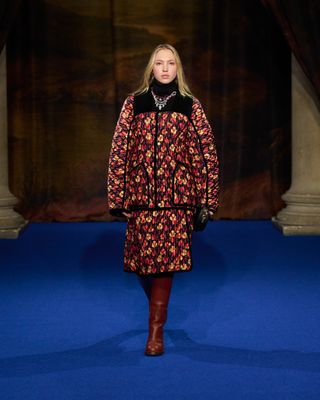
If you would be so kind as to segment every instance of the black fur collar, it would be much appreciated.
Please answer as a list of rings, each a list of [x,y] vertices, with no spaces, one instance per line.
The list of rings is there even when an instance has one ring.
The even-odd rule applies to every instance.
[[[169,110],[165,108],[160,112],[178,112],[185,115],[189,118],[191,117],[192,108],[193,100],[192,98],[187,96],[183,97],[178,91]],[[149,88],[148,92],[134,96],[134,115],[137,115],[141,113],[154,111],[158,111],[154,104],[154,101],[151,93],[151,89]]]

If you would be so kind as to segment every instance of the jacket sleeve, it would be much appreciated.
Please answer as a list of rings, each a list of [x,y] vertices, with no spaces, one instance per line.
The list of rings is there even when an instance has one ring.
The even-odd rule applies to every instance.
[[[205,165],[205,174],[206,180],[204,193],[204,198],[201,199],[201,204],[206,205],[211,212],[216,212],[218,207],[219,183],[219,164],[214,134],[203,109],[201,104],[198,99],[194,98],[192,107],[191,120],[194,128],[198,137],[198,141],[203,161]]]
[[[107,187],[107,197],[109,208],[109,213],[114,216],[121,216],[122,212],[127,210],[123,207],[125,191],[126,179],[126,161],[129,133],[133,117],[133,103],[134,97],[131,95],[125,99],[117,122],[112,141],[108,164]]]

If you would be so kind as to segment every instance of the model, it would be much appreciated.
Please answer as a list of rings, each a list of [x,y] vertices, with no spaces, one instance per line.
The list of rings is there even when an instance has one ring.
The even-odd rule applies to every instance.
[[[192,94],[186,82],[180,58],[176,49],[168,44],[161,44],[154,49],[147,64],[140,87],[126,98],[122,107],[113,137],[108,167],[107,188],[110,215],[127,217],[127,222],[124,252],[124,271],[136,273],[149,301],[149,331],[145,351],[145,355],[159,355],[164,353],[163,329],[167,318],[167,313],[174,272],[186,272],[192,270],[192,257],[191,250],[194,212],[196,204],[207,205],[212,220],[218,206],[219,176],[219,168],[214,135],[200,102]]]

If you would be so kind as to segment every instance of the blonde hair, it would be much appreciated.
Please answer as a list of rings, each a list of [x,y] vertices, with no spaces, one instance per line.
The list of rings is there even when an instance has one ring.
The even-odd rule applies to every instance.
[[[186,96],[193,97],[191,92],[186,81],[182,65],[181,60],[177,51],[172,45],[164,43],[166,44],[161,44],[156,47],[152,52],[150,56],[149,60],[144,72],[141,83],[137,90],[132,93],[133,95],[138,94],[146,93],[148,90],[153,79],[153,68],[157,52],[160,50],[165,49],[170,50],[173,54],[176,62],[177,68],[177,74],[176,79],[179,91],[182,96]]]

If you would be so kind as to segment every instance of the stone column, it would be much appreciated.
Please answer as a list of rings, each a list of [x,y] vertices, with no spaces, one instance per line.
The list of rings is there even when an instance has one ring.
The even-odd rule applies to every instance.
[[[292,53],[292,176],[291,187],[282,197],[287,205],[272,220],[281,230],[284,235],[320,235],[320,103],[310,82],[301,68],[294,55]]]
[[[0,55],[0,238],[17,238],[21,229],[25,226],[26,222],[21,215],[20,215],[13,210],[13,206],[17,203],[17,199],[10,193],[8,186],[8,158],[7,135],[7,96],[6,73],[6,53],[4,48]]]

